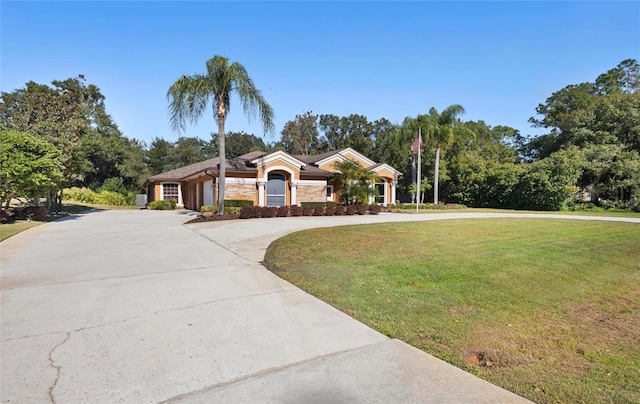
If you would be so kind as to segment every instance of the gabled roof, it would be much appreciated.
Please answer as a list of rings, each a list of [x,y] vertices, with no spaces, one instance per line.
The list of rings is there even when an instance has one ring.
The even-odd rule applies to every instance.
[[[373,172],[377,172],[381,171],[385,169],[397,176],[402,176],[402,173],[391,166],[385,163],[377,163],[373,165],[368,167],[367,166],[367,170]]]
[[[215,171],[219,169],[219,157],[217,157],[193,164],[158,174],[149,178],[150,182],[165,180],[172,180],[174,181],[183,180],[195,175],[204,173],[207,170]],[[227,171],[251,171],[256,172],[257,168],[248,166],[246,160],[238,158],[234,158],[226,161],[226,167]]]
[[[333,161],[343,161],[349,159],[349,155],[363,162],[367,166],[372,166],[376,163],[360,153],[351,148],[344,148],[335,151],[324,153],[320,155],[315,156],[313,163],[318,166],[329,163]]]
[[[283,151],[279,150],[277,151],[259,156],[250,160],[251,164],[261,165],[265,165],[273,161],[282,160],[292,165],[300,168],[306,166],[306,163]]]

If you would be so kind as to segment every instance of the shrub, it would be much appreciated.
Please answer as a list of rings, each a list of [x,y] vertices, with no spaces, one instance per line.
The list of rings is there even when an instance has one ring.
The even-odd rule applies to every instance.
[[[48,210],[44,207],[27,207],[25,210],[27,217],[32,218],[36,220],[41,220],[45,218],[48,214]]]
[[[231,200],[225,200],[224,203],[225,208],[228,207],[239,207],[241,208],[245,206],[253,206],[253,200],[229,199]]]
[[[277,211],[277,216],[280,217],[287,217],[289,214],[289,210],[290,210],[289,206],[280,206]]]
[[[332,216],[336,214],[336,206],[327,206],[325,209],[325,216]]]
[[[135,197],[132,201],[131,195],[124,195],[116,192],[103,190],[96,194],[96,197],[93,203],[107,205],[118,206],[135,205]],[[174,203],[174,209],[175,207],[175,201]]]
[[[359,204],[355,206],[356,208],[356,213],[359,215],[364,215],[367,213],[368,205],[366,204]]]
[[[225,205],[224,210],[224,214],[227,215],[239,215],[241,211],[242,208],[240,207],[226,207]]]
[[[217,207],[213,205],[202,205],[200,209],[200,213],[208,212],[212,212],[216,213],[217,211]]]
[[[0,208],[0,223],[11,223],[15,221],[16,217],[15,213],[13,210],[4,208]]]
[[[254,207],[252,206],[243,206],[240,210],[240,214],[239,218],[242,219],[248,219],[253,218],[254,211]]]
[[[369,205],[368,210],[369,213],[373,215],[378,215],[380,212],[382,208],[382,206],[381,205],[371,204],[373,205]]]
[[[149,203],[149,209],[156,210],[171,210],[175,209],[176,205],[176,204],[174,200],[157,200]]]
[[[356,212],[356,206],[354,205],[346,205],[346,215],[354,215]]]
[[[336,203],[331,201],[327,201],[325,202],[302,202],[301,204],[304,208],[304,206],[308,206],[312,209],[316,207],[317,206],[324,206],[322,207],[329,206],[336,206]]]
[[[92,190],[88,188],[84,188],[72,187],[73,188],[63,189],[63,199],[68,199],[80,202],[89,203],[95,203],[94,201],[96,197],[96,193]]]
[[[264,218],[271,218],[275,217],[278,209],[277,207],[273,207],[263,206],[265,207],[261,207],[260,217]]]
[[[312,210],[310,206],[305,205],[303,206],[302,207],[302,215],[305,216],[311,216],[312,212]]]
[[[290,209],[291,215],[295,217],[298,217],[302,215],[302,209],[300,206],[296,205],[292,205]]]
[[[337,205],[335,208],[335,215],[344,215],[346,209],[344,205]]]
[[[315,205],[317,206],[313,207],[312,215],[315,216],[323,216],[324,214],[324,206],[320,205]]]
[[[63,191],[63,199],[67,199],[85,203],[98,204],[113,205],[118,206],[135,205],[135,194],[131,193],[123,193],[102,189],[98,193],[88,188],[84,188],[72,187]]]

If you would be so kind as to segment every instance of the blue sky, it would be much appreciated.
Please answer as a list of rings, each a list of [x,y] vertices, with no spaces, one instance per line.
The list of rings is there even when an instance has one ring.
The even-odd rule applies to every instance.
[[[491,125],[507,125],[519,129],[523,135],[541,134],[540,130],[531,128],[527,120],[551,93],[569,84],[591,81],[627,58],[640,59],[640,2],[530,2],[510,1],[439,2],[429,1],[399,2],[267,2],[216,2],[86,1],[58,2],[2,1],[1,8],[1,28],[0,91],[13,91],[31,80],[44,84],[84,74],[88,82],[97,85],[105,96],[107,109],[126,136],[150,142],[155,136],[174,141],[179,135],[170,129],[165,91],[180,75],[204,72],[204,61],[218,54],[243,64],[276,112],[276,133],[265,140],[276,142],[285,123],[308,109],[318,114],[348,115],[354,113],[365,115],[371,121],[384,117],[395,123],[427,111],[433,106],[440,110],[455,103],[465,106],[464,120],[483,120]],[[245,131],[262,137],[261,125],[249,123],[241,107],[232,100],[226,131]],[[216,127],[209,112],[196,126],[189,126],[183,135],[208,139]]]

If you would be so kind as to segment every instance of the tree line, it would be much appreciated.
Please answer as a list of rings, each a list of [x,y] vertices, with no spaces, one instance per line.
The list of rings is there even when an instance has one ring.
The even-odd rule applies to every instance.
[[[295,155],[306,155],[350,147],[378,162],[390,164],[404,174],[399,181],[399,190],[409,199],[418,188],[428,192],[421,202],[460,203],[476,207],[557,210],[578,194],[597,203],[604,200],[629,202],[640,190],[640,66],[636,60],[628,59],[587,83],[571,84],[553,93],[535,109],[536,115],[529,120],[533,126],[546,129],[547,134],[530,138],[507,126],[492,126],[482,121],[463,121],[463,106],[453,105],[440,111],[433,108],[395,124],[383,117],[372,121],[361,115],[338,116],[305,111],[285,123],[278,140],[267,142],[255,135],[242,132],[224,132],[224,124],[208,139],[181,136],[174,142],[156,136],[149,144],[125,137],[106,110],[104,97],[97,86],[87,83],[82,75],[46,85],[29,82],[22,88],[2,95],[0,106],[0,203],[5,204],[13,197],[33,198],[47,195],[51,204],[61,204],[62,188],[77,186],[95,189],[115,184],[130,192],[143,192],[146,178],[152,175],[221,155],[221,141],[226,159],[230,159],[254,150],[283,150]],[[204,94],[198,111],[189,110],[190,79],[202,79],[198,76],[182,76],[169,90],[173,126],[178,129],[196,113],[202,114],[206,105]],[[419,130],[422,134],[421,179],[417,179],[417,158],[409,149]],[[255,87],[241,87],[258,95],[258,116],[272,118],[273,112]],[[222,58],[207,66],[213,73],[234,65]]]

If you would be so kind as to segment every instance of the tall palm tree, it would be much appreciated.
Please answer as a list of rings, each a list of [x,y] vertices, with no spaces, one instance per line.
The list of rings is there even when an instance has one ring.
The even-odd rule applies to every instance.
[[[195,124],[202,116],[211,100],[213,116],[218,125],[218,142],[220,163],[218,185],[218,214],[224,214],[224,195],[226,168],[225,139],[225,121],[230,110],[231,93],[235,92],[239,97],[245,113],[250,120],[258,115],[266,133],[274,133],[274,113],[272,107],[267,103],[242,64],[235,62],[230,63],[227,57],[215,56],[206,62],[206,74],[183,75],[172,84],[167,93],[172,128],[177,131],[184,130],[187,120]]]
[[[438,198],[439,164],[441,147],[449,145],[455,136],[473,136],[473,132],[462,125],[458,117],[466,112],[461,105],[455,104],[443,109],[442,113],[438,113],[437,109],[433,107],[429,110],[429,122],[425,129],[427,134],[436,144],[436,151],[434,173],[434,182],[433,186],[434,192],[434,204],[438,204]]]

